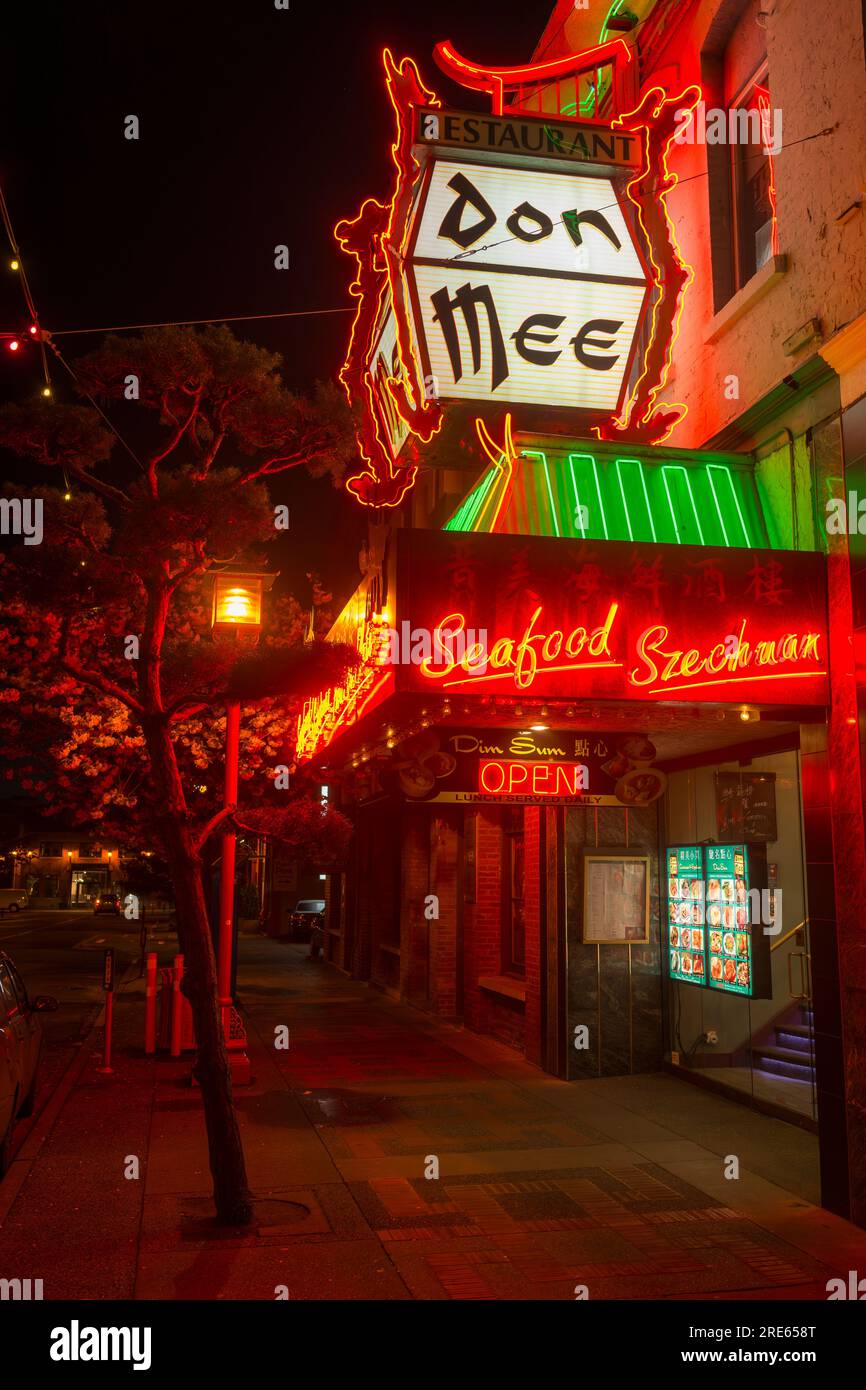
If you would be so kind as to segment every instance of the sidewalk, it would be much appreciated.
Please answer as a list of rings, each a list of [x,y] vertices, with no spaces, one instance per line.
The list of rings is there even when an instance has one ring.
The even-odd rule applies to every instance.
[[[662,1075],[568,1085],[545,1075],[499,1044],[438,1023],[304,957],[304,950],[257,938],[241,938],[241,982],[256,1082],[237,1096],[251,1183],[257,1197],[257,1228],[241,1238],[211,1228],[210,1180],[199,1096],[188,1084],[189,1063],[143,1058],[143,990],[138,981],[116,997],[115,1076],[99,1077],[95,1034],[0,1185],[0,1278],[43,1278],[45,1299],[274,1299],[283,1286],[292,1299],[574,1299],[576,1285],[586,1285],[591,1299],[667,1297],[826,1299],[826,1280],[866,1268],[866,1235],[813,1205],[814,1137]],[[740,1156],[740,1180],[724,1179],[724,1157]],[[275,1028],[290,1028],[290,1050],[275,1050]],[[126,1179],[132,1157],[139,1159],[141,1178]]]

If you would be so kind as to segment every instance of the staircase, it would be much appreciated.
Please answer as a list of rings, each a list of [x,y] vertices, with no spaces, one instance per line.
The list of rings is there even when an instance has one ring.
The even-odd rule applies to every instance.
[[[781,1019],[775,1021],[765,1041],[752,1045],[752,1061],[754,1068],[767,1074],[813,1083],[815,1082],[814,1049],[812,1038],[813,1018],[811,1009],[796,1003]]]

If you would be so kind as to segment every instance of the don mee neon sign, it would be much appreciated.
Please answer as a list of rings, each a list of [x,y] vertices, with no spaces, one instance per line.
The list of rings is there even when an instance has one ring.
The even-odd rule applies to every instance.
[[[341,381],[359,416],[358,444],[364,467],[345,484],[359,502],[376,507],[397,507],[418,476],[412,446],[428,444],[443,425],[443,401],[456,400],[576,409],[599,438],[659,443],[684,416],[685,406],[660,404],[684,297],[694,275],[679,251],[666,199],[677,182],[666,163],[682,111],[696,106],[701,94],[696,86],[672,93],[657,85],[642,94],[636,106],[603,122],[563,114],[552,124],[521,109],[523,84],[556,83],[611,65],[616,93],[633,54],[623,39],[615,39],[580,54],[519,69],[491,69],[467,62],[448,44],[438,45],[437,62],[456,82],[489,93],[496,120],[445,111],[412,62],[384,52],[386,83],[395,121],[393,192],[389,201],[366,200],[355,219],[338,222],[335,238],[357,267],[351,292],[358,302]],[[648,343],[640,366],[632,370],[636,344],[645,324]],[[505,89],[515,90],[504,119]]]

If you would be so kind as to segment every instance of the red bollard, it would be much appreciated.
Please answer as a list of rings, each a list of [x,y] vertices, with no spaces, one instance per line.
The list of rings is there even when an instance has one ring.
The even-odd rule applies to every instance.
[[[157,972],[158,958],[156,953],[149,953],[147,957],[146,988],[145,1048],[146,1055],[153,1055],[156,1051],[157,978]]]
[[[181,991],[181,983],[184,972],[184,955],[179,955],[175,958],[174,967],[171,1026],[171,1039],[170,1056],[179,1058],[181,1054],[182,1026],[182,1011],[183,997]]]

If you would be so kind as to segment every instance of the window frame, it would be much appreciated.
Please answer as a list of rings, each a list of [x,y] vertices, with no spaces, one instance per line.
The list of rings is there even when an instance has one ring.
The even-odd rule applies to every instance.
[[[501,905],[500,955],[502,975],[524,980],[526,972],[526,806],[520,804],[504,807],[501,828]],[[521,897],[515,897],[515,862],[520,864],[520,877]],[[519,930],[516,934],[515,902],[520,904]],[[519,844],[519,861],[516,861],[515,850]],[[520,949],[516,949],[516,941],[519,935]]]
[[[746,273],[744,267],[745,240],[741,223],[744,206],[744,191],[747,185],[744,171],[747,156],[742,146],[728,139],[728,195],[731,214],[731,277],[732,297],[745,288],[767,261]],[[730,112],[744,109],[752,109],[744,104],[759,85],[769,91],[769,60],[766,56],[750,77],[726,104],[725,108],[728,115],[728,135],[730,135]],[[768,166],[770,157],[765,155],[764,159]]]

